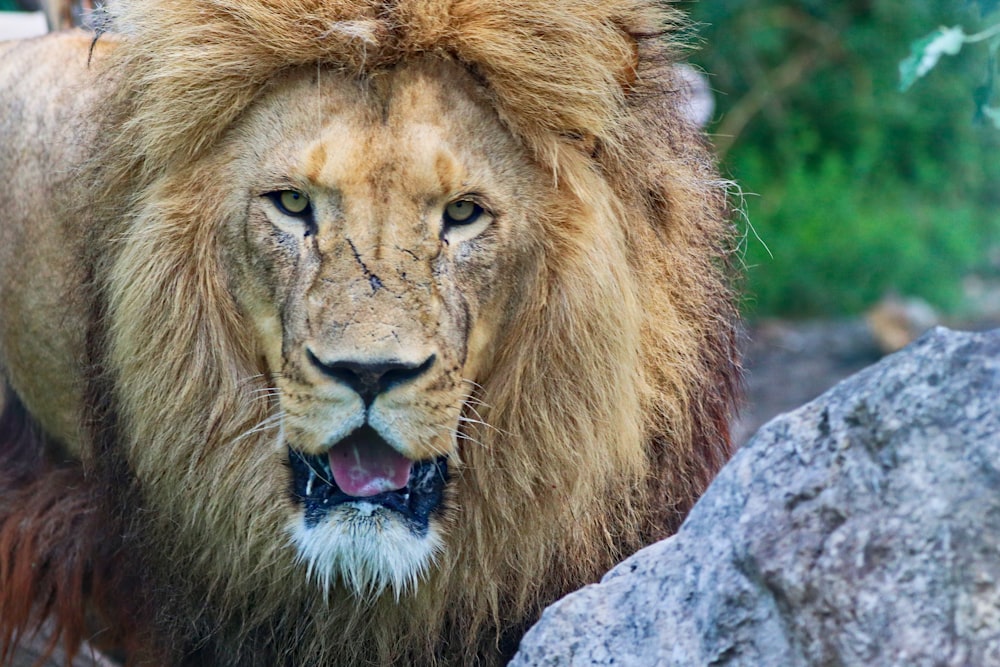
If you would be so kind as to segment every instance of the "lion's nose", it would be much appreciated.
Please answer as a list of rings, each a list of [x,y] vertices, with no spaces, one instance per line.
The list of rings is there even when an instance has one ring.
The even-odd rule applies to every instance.
[[[416,363],[395,359],[371,361],[360,361],[351,359],[323,360],[317,357],[311,350],[307,349],[307,356],[310,362],[325,375],[344,383],[358,393],[366,405],[370,405],[378,395],[393,387],[411,381],[429,370],[437,357],[433,353],[421,362]]]

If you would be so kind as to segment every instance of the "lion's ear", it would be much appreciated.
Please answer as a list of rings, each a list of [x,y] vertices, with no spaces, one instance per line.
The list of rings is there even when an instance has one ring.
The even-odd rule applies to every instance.
[[[639,47],[637,39],[634,35],[627,33],[628,44],[631,51],[630,56],[625,61],[619,71],[617,78],[618,83],[626,96],[632,91],[638,77],[639,59]]]
[[[628,98],[635,88],[638,78],[640,53],[638,40],[635,35],[623,28],[622,32],[626,40],[626,47],[618,63],[613,63],[614,71],[614,79],[619,87],[624,98]],[[562,139],[585,155],[595,159],[600,157],[602,146],[600,138],[591,131],[583,130],[569,130],[561,133]]]
[[[614,79],[621,90],[623,97],[627,98],[634,90],[638,77],[640,53],[638,40],[636,36],[623,27],[622,32],[626,40],[625,49],[622,49],[622,56],[617,63],[613,63],[614,71]],[[593,132],[584,130],[569,130],[561,133],[562,139],[584,154],[594,159],[599,158],[601,151],[601,141]]]
[[[562,133],[561,138],[568,144],[572,146],[584,154],[594,158],[598,157],[600,150],[600,142],[594,134],[587,132],[571,131]]]

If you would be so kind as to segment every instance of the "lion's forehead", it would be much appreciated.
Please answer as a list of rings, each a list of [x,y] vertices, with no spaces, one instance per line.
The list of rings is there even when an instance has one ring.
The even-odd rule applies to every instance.
[[[301,157],[294,170],[306,177],[311,185],[337,194],[339,203],[353,219],[366,218],[384,213],[386,208],[420,206],[425,198],[453,194],[474,180],[469,168],[473,161],[451,138],[447,128],[423,123],[405,123],[391,129],[368,123],[329,122],[322,135],[300,152]]]
[[[250,136],[267,138],[267,146],[257,150],[271,164],[261,171],[265,174],[277,172],[341,196],[346,207],[356,201],[356,214],[363,215],[388,205],[404,204],[397,197],[408,197],[415,205],[425,198],[452,194],[466,187],[488,187],[512,180],[529,162],[526,152],[501,121],[483,91],[463,68],[452,63],[422,59],[370,80],[359,80],[334,72],[303,71],[269,93],[249,114]],[[246,164],[244,168],[252,171],[257,165]]]

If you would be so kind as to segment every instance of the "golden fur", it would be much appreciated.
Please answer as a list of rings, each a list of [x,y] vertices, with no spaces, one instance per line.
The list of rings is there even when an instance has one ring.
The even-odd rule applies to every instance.
[[[494,664],[504,659],[544,604],[589,581],[639,547],[672,532],[729,453],[727,425],[735,394],[734,308],[727,281],[729,242],[725,189],[696,130],[681,119],[673,74],[675,11],[643,0],[454,0],[286,0],[136,0],[111,6],[113,38],[64,35],[0,50],[0,133],[12,140],[0,171],[15,187],[0,195],[0,367],[9,386],[8,411],[22,404],[49,436],[38,443],[70,467],[35,462],[0,482],[0,587],[40,601],[31,611],[0,596],[0,626],[9,645],[41,614],[54,613],[70,642],[103,621],[125,634],[133,657],[161,664]],[[371,402],[384,417],[384,436],[411,460],[447,456],[451,478],[420,558],[409,552],[332,566],[289,535],[302,513],[290,499],[285,438],[307,453],[323,452],[336,424],[362,413],[300,353],[305,348],[336,358],[433,360],[427,372]],[[19,507],[57,473],[77,480],[69,491],[97,520],[61,522]],[[317,224],[308,230],[259,195],[295,187],[312,193]],[[482,195],[487,217],[482,227],[435,228],[448,201]],[[22,581],[25,558],[62,562],[62,579]],[[43,521],[60,527],[63,543],[14,547]],[[0,434],[3,460],[24,456],[26,437]],[[66,547],[75,530],[87,530],[93,549]],[[302,278],[307,258],[315,258],[312,283]],[[74,600],[56,609],[37,595]],[[377,546],[382,534],[365,527],[363,539]],[[85,91],[60,92],[75,78]]]

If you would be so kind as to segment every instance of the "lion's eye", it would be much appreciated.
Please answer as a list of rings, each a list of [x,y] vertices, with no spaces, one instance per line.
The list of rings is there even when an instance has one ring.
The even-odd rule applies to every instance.
[[[454,199],[445,206],[442,215],[442,224],[441,237],[444,242],[450,244],[457,244],[474,239],[487,229],[494,218],[493,213],[472,199],[469,194],[461,198]]]
[[[469,225],[477,221],[484,211],[479,205],[470,200],[463,199],[451,202],[446,207],[444,213],[444,220],[447,225]]]
[[[268,195],[276,207],[284,214],[295,217],[307,217],[311,212],[309,197],[303,193],[293,190],[283,190],[270,193]]]

